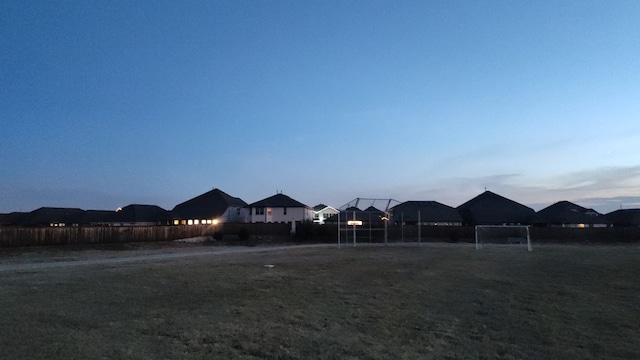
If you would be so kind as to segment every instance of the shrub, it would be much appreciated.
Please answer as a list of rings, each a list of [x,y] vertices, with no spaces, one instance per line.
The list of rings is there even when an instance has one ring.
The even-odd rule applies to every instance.
[[[458,242],[459,240],[459,235],[457,231],[453,230],[452,229],[449,233],[449,241],[452,242]]]
[[[299,240],[306,239],[314,238],[316,235],[316,229],[315,224],[311,221],[305,221],[296,224],[296,232],[294,235],[295,238]]]
[[[238,235],[239,240],[244,241],[248,240],[250,237],[250,233],[248,229],[243,227],[239,230]]]
[[[217,241],[221,241],[223,239],[224,235],[224,233],[223,232],[218,230],[213,233],[213,239]]]

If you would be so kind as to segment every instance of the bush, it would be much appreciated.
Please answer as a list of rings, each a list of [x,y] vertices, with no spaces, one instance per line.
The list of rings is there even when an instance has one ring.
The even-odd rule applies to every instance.
[[[305,221],[296,224],[296,231],[294,237],[299,240],[314,238],[317,234],[316,233],[316,228],[315,224],[311,221]]]
[[[215,231],[212,236],[214,240],[219,241],[221,241],[223,239],[224,235],[225,234],[221,231]]]
[[[250,233],[248,229],[243,227],[239,230],[238,235],[239,240],[244,241],[248,240],[250,237]]]

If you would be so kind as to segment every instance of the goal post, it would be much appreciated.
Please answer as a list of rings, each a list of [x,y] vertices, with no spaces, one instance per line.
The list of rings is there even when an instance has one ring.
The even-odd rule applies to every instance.
[[[531,242],[530,231],[530,226],[526,225],[477,225],[475,228],[476,249],[482,249],[485,244],[497,244],[501,245],[522,244],[526,244],[528,252],[533,250]]]

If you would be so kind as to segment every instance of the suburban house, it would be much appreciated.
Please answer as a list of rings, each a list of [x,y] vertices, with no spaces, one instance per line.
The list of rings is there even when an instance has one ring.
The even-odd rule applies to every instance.
[[[640,227],[640,209],[621,209],[608,213],[604,216],[609,222],[612,226],[617,227]]]
[[[116,220],[116,216],[117,212],[113,210],[86,210],[85,213],[83,223],[88,225],[95,226],[109,226],[113,224]]]
[[[84,219],[85,211],[78,208],[66,208],[42,207],[20,217],[18,225],[31,226],[48,226],[55,227],[78,226],[82,224]]]
[[[0,214],[0,226],[15,226],[20,225],[22,220],[28,213],[22,212],[12,212],[10,213]]]
[[[320,204],[313,207],[314,215],[313,222],[319,224],[324,224],[324,221],[328,218],[334,215],[338,214],[338,210],[330,206],[329,206],[322,204]]]
[[[216,188],[175,206],[171,212],[173,225],[187,225],[210,224],[216,224],[220,222],[247,222],[247,203],[241,199],[230,195]]]
[[[533,209],[489,191],[485,192],[457,207],[457,209],[467,225],[526,225],[541,224],[545,221],[540,219]]]
[[[248,222],[253,223],[292,223],[304,221],[312,221],[314,217],[314,209],[281,193],[275,195],[253,203],[246,206],[249,211],[248,218]]]
[[[594,210],[583,207],[568,201],[560,201],[549,206],[537,212],[538,216],[542,218],[549,226],[558,227],[584,228],[587,227],[607,227],[609,222],[605,217]]]
[[[167,210],[155,205],[150,205],[132,204],[116,210],[115,214],[105,221],[105,225],[114,226],[143,226],[168,225],[170,220],[170,214]]]
[[[413,225],[453,226],[461,226],[464,220],[457,209],[440,203],[435,201],[408,201],[397,205],[390,209],[391,211],[392,222],[396,224]]]

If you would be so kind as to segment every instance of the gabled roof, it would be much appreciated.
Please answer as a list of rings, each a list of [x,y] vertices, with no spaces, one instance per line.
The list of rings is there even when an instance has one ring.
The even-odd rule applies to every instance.
[[[327,205],[320,203],[322,204],[319,204],[313,207],[313,210],[317,212],[318,211],[325,209],[327,206]]]
[[[583,207],[568,201],[560,201],[549,206],[537,212],[538,215],[550,224],[607,224],[608,222],[603,216],[594,210]]]
[[[457,207],[458,210],[466,223],[470,225],[512,224],[531,224],[544,222],[536,214],[534,210],[526,206],[501,196],[490,191],[485,192]]]
[[[368,208],[363,211],[368,212],[381,214],[384,214],[384,212],[378,209],[373,206],[369,206]]]
[[[175,206],[172,212],[174,218],[194,218],[205,218],[209,219],[219,217],[225,213],[229,207],[244,207],[248,204],[241,199],[236,197],[233,197],[222,191],[216,188],[212,190]]]
[[[294,208],[298,207],[311,209],[310,207],[295,200],[286,195],[280,193],[275,195],[274,195],[265,199],[255,202],[246,206],[250,207],[287,207]]]
[[[313,209],[315,213],[319,213],[319,212],[327,210],[332,210],[332,212],[336,212],[339,211],[331,206],[330,206],[323,204],[319,204],[315,206],[314,205]]]
[[[608,213],[604,216],[609,222],[615,226],[640,226],[640,209],[620,209],[612,212]]]
[[[453,222],[460,223],[464,221],[457,209],[440,203],[435,201],[408,201],[397,205],[392,208],[393,213],[395,218],[398,219],[401,217],[406,221],[418,221],[418,211],[420,211],[420,222]]]
[[[154,205],[131,204],[126,206],[116,213],[114,220],[117,222],[127,222],[131,223],[142,222],[157,222],[169,220],[169,212],[161,207]]]
[[[315,212],[319,212],[320,211],[328,208],[336,210],[336,209],[332,207],[321,203],[313,207],[313,209]]]

